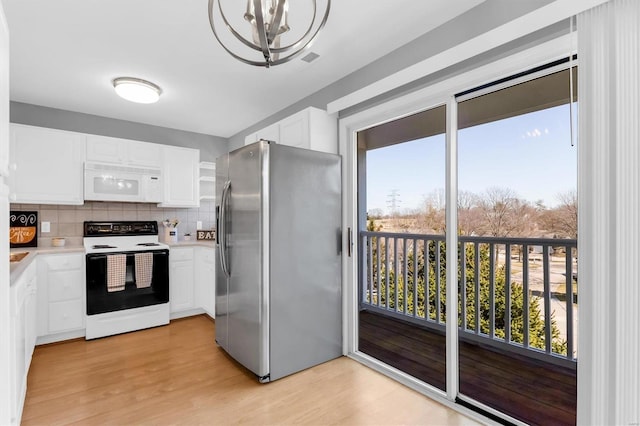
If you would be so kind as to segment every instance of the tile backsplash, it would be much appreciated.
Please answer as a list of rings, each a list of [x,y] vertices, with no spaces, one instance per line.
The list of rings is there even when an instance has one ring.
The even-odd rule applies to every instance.
[[[38,211],[38,247],[50,247],[52,238],[59,237],[66,238],[67,245],[82,245],[83,221],[121,221],[128,220],[155,221],[159,222],[160,240],[163,240],[164,232],[162,220],[175,218],[179,219],[178,232],[179,240],[184,240],[184,233],[190,233],[195,240],[197,221],[202,221],[202,229],[213,229],[215,224],[215,201],[201,201],[200,208],[159,208],[155,204],[143,203],[132,203],[98,202],[88,201],[83,205],[78,206],[58,205],[11,204],[9,209],[19,211]],[[41,225],[42,221],[50,223],[50,233],[42,233]]]

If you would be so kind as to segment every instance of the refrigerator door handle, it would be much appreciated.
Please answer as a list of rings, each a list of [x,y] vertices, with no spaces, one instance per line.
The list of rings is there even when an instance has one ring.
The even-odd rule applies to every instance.
[[[227,255],[227,242],[226,221],[228,198],[231,187],[231,182],[227,181],[224,186],[222,193],[219,215],[219,233],[218,237],[220,246],[218,251],[222,268],[226,276],[230,277]]]

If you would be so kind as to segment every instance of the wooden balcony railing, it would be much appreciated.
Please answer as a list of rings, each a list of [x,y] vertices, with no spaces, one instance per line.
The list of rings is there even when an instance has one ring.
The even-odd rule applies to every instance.
[[[576,359],[577,285],[577,241],[565,239],[472,237],[460,236],[458,240],[458,322],[460,338],[494,346],[574,368]],[[360,309],[366,309],[444,331],[446,322],[446,247],[444,235],[433,235],[375,232],[360,232],[361,263],[360,268]]]

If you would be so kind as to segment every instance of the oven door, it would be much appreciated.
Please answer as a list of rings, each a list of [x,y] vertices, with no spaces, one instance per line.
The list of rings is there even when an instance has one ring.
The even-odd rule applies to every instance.
[[[169,302],[169,250],[150,250],[146,251],[90,254],[86,254],[86,289],[87,315],[92,315],[153,305]],[[126,254],[126,264],[125,289],[117,291],[107,291],[107,259],[109,255]],[[151,285],[140,289],[136,284],[135,253],[152,253],[153,262],[152,266]]]

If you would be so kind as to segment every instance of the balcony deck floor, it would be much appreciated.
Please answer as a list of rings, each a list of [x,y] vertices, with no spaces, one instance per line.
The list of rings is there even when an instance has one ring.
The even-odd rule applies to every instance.
[[[549,425],[572,425],[576,423],[576,398],[577,392],[576,371],[527,357],[464,341],[459,345],[460,361],[460,393],[530,424]],[[360,351],[407,373],[425,382],[444,390],[446,381],[445,358],[445,336],[438,332],[375,313],[361,311],[359,317],[359,347]]]

